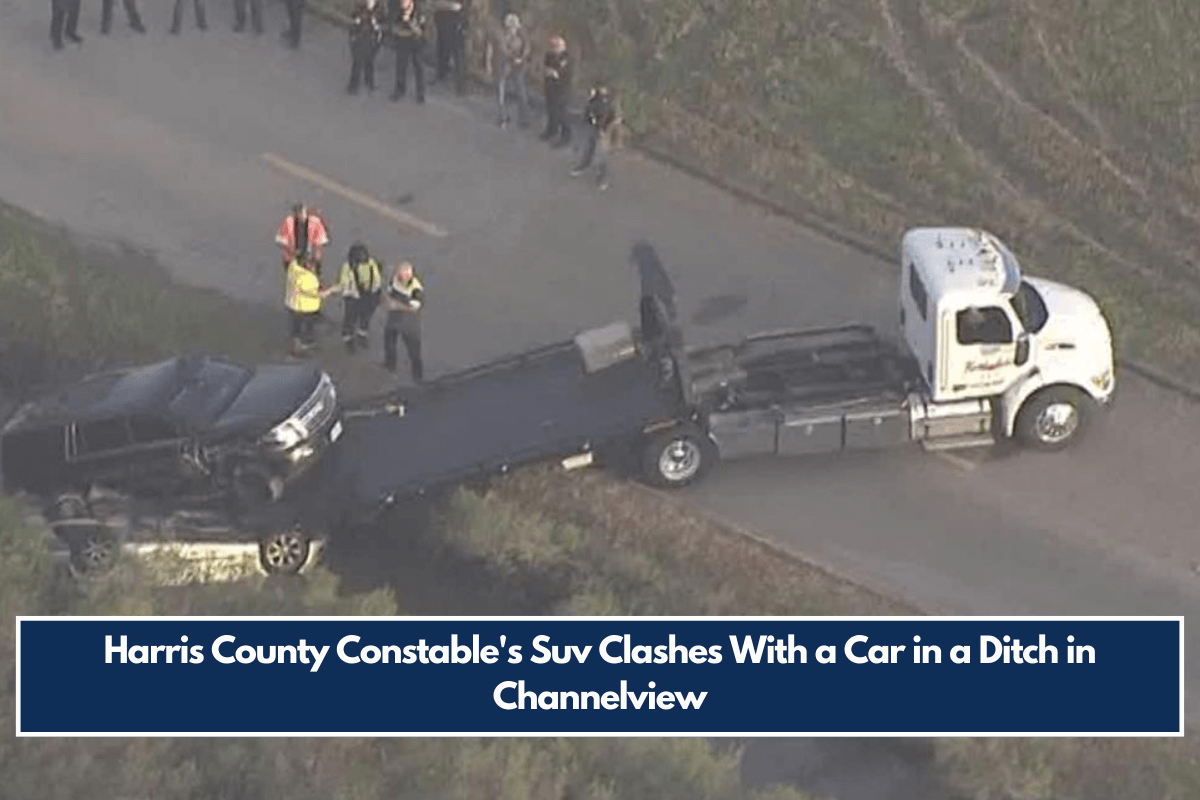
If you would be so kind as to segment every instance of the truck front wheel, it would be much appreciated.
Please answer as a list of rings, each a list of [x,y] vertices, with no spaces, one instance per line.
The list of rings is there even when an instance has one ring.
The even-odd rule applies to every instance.
[[[1023,444],[1034,449],[1048,452],[1062,450],[1078,441],[1086,429],[1090,413],[1090,399],[1080,390],[1066,386],[1052,386],[1037,392],[1025,402],[1018,415],[1015,428],[1016,438]]]
[[[663,488],[679,488],[697,481],[708,471],[716,457],[716,449],[707,436],[697,428],[689,425],[661,432],[651,437],[646,445],[643,456],[643,475],[650,484]]]

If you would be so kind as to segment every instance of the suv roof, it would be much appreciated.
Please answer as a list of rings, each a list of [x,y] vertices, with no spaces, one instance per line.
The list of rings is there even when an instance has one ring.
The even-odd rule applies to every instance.
[[[135,368],[112,370],[94,374],[61,389],[38,398],[22,407],[4,427],[3,433],[49,425],[58,425],[144,413],[173,417],[168,405],[188,380],[209,364],[218,364],[239,369],[247,369],[241,365],[208,355],[189,355]]]

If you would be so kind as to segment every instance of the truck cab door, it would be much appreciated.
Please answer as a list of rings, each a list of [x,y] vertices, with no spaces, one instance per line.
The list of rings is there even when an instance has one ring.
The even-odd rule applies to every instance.
[[[939,383],[940,395],[947,399],[967,399],[999,394],[1013,384],[1025,369],[1018,362],[1018,343],[1024,341],[1022,349],[1028,348],[1029,340],[1015,316],[1003,305],[969,307],[943,313],[940,333],[944,355]]]

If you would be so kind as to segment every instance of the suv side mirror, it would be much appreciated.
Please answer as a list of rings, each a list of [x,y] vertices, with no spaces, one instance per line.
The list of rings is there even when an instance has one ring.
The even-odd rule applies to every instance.
[[[1030,341],[1027,333],[1021,333],[1017,339],[1015,353],[1015,365],[1021,366],[1028,362],[1030,355]]]

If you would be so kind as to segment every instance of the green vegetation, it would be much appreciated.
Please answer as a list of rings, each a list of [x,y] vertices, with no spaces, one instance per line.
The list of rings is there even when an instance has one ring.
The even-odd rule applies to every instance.
[[[4,795],[25,800],[114,797],[152,797],[161,800],[248,798],[391,800],[435,798],[471,800],[484,796],[498,800],[561,800],[565,788],[583,800],[624,797],[803,800],[796,792],[776,791],[766,795],[747,794],[738,787],[737,752],[719,751],[703,740],[499,740],[195,739],[6,739],[0,745],[0,775],[4,775]],[[155,588],[140,564],[127,562],[101,581],[82,587],[56,576],[44,538],[23,524],[16,502],[0,497],[0,617],[11,621],[15,615],[396,615],[397,609],[389,591],[339,597],[337,578],[324,571],[307,581],[246,580],[231,584]],[[0,663],[8,693],[0,707],[0,727],[14,730],[15,627],[0,625]],[[89,691],[85,681],[64,691]]]
[[[1030,272],[1077,284],[1096,295],[1114,324],[1122,353],[1200,382],[1200,176],[1194,157],[1200,119],[1194,100],[1200,69],[1200,5],[1182,0],[1027,0],[1005,3],[982,0],[740,0],[731,3],[700,0],[519,0],[510,3],[542,41],[551,30],[565,34],[581,61],[581,79],[602,75],[617,87],[630,129],[640,144],[789,209],[823,218],[891,253],[905,227],[923,224],[984,225],[1010,241]],[[483,65],[482,25],[476,25],[474,67]],[[481,18],[491,13],[487,0],[474,4]],[[346,0],[322,0],[334,8]]]
[[[113,363],[135,363],[170,357],[196,347],[254,361],[281,355],[285,322],[264,311],[237,303],[217,292],[179,286],[149,257],[122,245],[82,247],[65,233],[0,202],[0,393],[13,395],[61,376]]]

